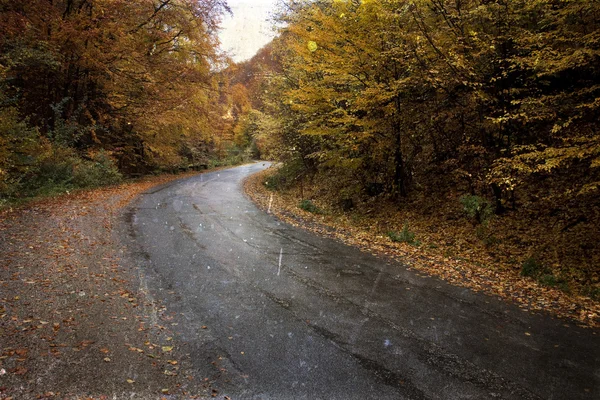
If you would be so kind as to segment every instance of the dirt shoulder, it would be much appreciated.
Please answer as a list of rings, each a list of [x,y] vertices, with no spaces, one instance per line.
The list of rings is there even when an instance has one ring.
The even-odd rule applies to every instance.
[[[182,397],[192,398],[210,395],[209,385],[196,384],[188,368],[187,358],[169,332],[170,322],[167,310],[148,293],[135,266],[120,243],[116,228],[123,208],[137,195],[152,187],[183,177],[168,176],[151,178],[137,183],[61,196],[0,213],[0,399],[83,398],[101,399]]]
[[[581,326],[592,328],[600,328],[600,303],[584,296],[576,296],[554,288],[544,286],[532,279],[521,276],[518,271],[500,266],[495,268],[493,259],[487,260],[485,265],[473,261],[473,247],[468,245],[452,247],[452,256],[447,255],[444,249],[431,246],[416,246],[405,243],[394,242],[385,234],[392,220],[402,220],[390,209],[386,221],[381,221],[380,216],[362,216],[360,221],[356,221],[347,215],[332,213],[321,214],[311,213],[299,208],[299,194],[294,191],[285,191],[281,192],[268,190],[264,184],[273,169],[251,176],[245,183],[245,191],[259,207],[272,213],[287,223],[305,228],[318,234],[336,238],[350,245],[357,246],[368,252],[387,255],[399,260],[410,268],[442,279],[454,285],[465,287],[510,301],[515,303],[525,311],[532,312],[545,312],[559,318],[569,319]]]

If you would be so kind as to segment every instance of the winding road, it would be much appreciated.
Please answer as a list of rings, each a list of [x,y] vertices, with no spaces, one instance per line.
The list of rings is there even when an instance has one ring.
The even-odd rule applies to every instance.
[[[200,175],[157,188],[142,195],[128,211],[126,240],[139,261],[140,273],[149,293],[163,300],[174,315],[173,328],[177,339],[191,356],[195,376],[211,378],[221,394],[240,399],[600,399],[600,339],[597,331],[588,330],[542,315],[532,315],[499,300],[408,271],[402,264],[372,255],[285,224],[258,208],[242,193],[242,179],[269,166],[257,163]]]

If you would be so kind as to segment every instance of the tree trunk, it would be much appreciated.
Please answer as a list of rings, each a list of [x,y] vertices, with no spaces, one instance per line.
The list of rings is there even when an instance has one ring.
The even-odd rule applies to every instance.
[[[406,166],[404,160],[402,149],[402,141],[401,132],[399,128],[395,122],[394,127],[395,144],[394,155],[394,174],[395,194],[396,196],[405,197],[407,196],[407,179]]]

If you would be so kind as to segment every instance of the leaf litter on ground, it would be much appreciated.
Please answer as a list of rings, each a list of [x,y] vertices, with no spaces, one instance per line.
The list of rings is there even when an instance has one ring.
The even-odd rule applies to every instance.
[[[166,325],[153,324],[150,315],[162,306],[139,290],[135,268],[127,257],[115,230],[123,209],[139,194],[153,187],[185,176],[168,175],[148,178],[117,186],[77,192],[31,202],[22,206],[0,210],[0,353],[0,370],[2,374],[0,385],[0,398],[37,398],[47,393],[55,393],[62,398],[90,397],[112,398],[115,393],[128,393],[134,387],[137,394],[150,399],[169,387],[169,393],[182,395],[184,386],[188,396],[204,396],[210,392],[210,383],[204,382],[194,387],[188,380],[176,378],[178,374],[164,375],[164,366],[187,365],[185,356],[174,350],[169,352],[171,360],[167,363],[143,349],[145,343],[164,343],[175,340]],[[125,342],[131,351],[119,351]]]

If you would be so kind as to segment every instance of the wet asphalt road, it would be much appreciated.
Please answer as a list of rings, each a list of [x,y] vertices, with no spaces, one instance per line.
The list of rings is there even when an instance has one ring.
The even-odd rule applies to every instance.
[[[138,258],[142,280],[152,296],[163,300],[174,315],[172,328],[192,360],[198,378],[209,377],[220,390],[220,397],[266,399],[600,399],[600,340],[597,331],[581,329],[545,316],[534,316],[495,299],[408,271],[399,263],[369,255],[335,241],[294,228],[257,209],[242,193],[241,180],[266,166],[260,163],[200,175],[157,188],[142,195],[133,205],[127,217],[129,246]]]

